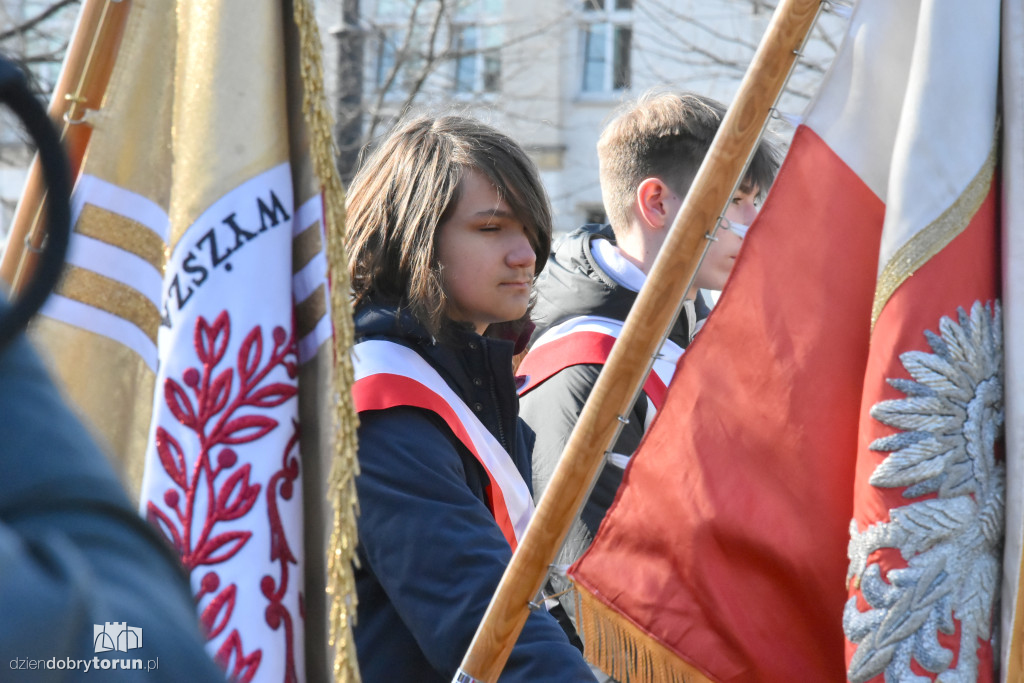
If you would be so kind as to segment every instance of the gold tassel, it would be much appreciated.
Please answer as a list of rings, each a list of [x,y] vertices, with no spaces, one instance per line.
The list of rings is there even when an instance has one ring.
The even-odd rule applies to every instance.
[[[632,683],[714,683],[710,679],[623,616],[606,605],[581,586],[574,582],[576,598],[576,623],[585,648],[585,657],[589,662],[617,680]]]
[[[330,620],[331,645],[335,648],[333,672],[335,682],[357,683],[361,681],[352,631],[356,616],[356,601],[353,567],[357,561],[355,551],[357,541],[356,520],[358,505],[354,481],[358,471],[356,435],[358,420],[352,398],[353,369],[350,357],[354,331],[349,300],[348,260],[344,245],[345,207],[344,191],[335,162],[336,150],[332,130],[333,122],[327,106],[324,86],[320,36],[311,0],[294,0],[294,19],[299,31],[301,71],[303,86],[303,114],[310,133],[311,154],[315,174],[322,188],[325,214],[334,340],[334,353],[335,449],[329,480],[333,509],[333,527],[327,557],[328,568],[327,591],[331,597]]]

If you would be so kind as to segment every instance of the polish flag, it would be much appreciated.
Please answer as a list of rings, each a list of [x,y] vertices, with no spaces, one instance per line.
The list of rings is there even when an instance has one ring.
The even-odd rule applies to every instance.
[[[854,10],[847,36],[816,100],[812,103],[714,313],[681,360],[665,403],[626,473],[619,495],[588,553],[570,571],[580,591],[582,632],[593,659],[615,676],[631,680],[828,681],[932,680],[943,671],[959,680],[992,680],[1007,460],[1020,457],[1020,447],[1003,449],[1003,423],[1014,424],[1003,405],[1003,324],[1014,312],[1001,298],[1000,211],[999,1],[920,0],[901,2],[862,0]],[[1019,128],[1020,85],[1014,103]]]

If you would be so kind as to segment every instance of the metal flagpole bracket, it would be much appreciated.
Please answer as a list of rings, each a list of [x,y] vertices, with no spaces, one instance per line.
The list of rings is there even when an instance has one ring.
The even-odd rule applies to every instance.
[[[70,125],[77,125],[85,123],[88,115],[88,109],[82,106],[82,112],[78,118],[72,117],[72,112],[76,106],[85,104],[87,99],[79,95],[74,95],[69,93],[64,96],[64,100],[71,103],[68,109],[63,115],[64,122]]]

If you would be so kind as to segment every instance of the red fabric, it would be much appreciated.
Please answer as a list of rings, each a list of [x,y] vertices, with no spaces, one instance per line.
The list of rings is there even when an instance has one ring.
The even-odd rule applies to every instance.
[[[607,361],[616,337],[598,332],[581,331],[572,333],[537,347],[530,351],[524,358],[517,370],[518,376],[523,378],[523,383],[519,390],[520,395],[523,395],[567,367],[584,364],[604,365]],[[667,392],[667,387],[655,373],[651,372],[646,379],[643,389],[652,402],[656,410],[660,410]]]
[[[858,414],[869,342],[871,310],[884,205],[809,128],[800,127],[775,185],[744,246],[723,296],[704,328],[681,359],[664,405],[626,472],[624,483],[590,550],[570,571],[581,585],[688,662],[718,681],[844,681],[842,620]]]
[[[974,302],[991,303],[1000,293],[1000,271],[996,204],[997,190],[994,185],[984,202],[972,219],[966,230],[930,259],[897,289],[884,308],[875,326],[865,378],[858,439],[858,458],[856,467],[853,515],[862,531],[874,522],[889,522],[889,510],[923,499],[935,497],[933,493],[916,500],[903,497],[904,488],[883,488],[870,485],[869,478],[889,453],[872,451],[868,447],[874,440],[893,434],[896,430],[871,417],[870,409],[883,400],[902,399],[907,396],[886,382],[892,378],[912,379],[900,360],[900,354],[914,350],[933,353],[923,333],[925,329],[937,333],[939,321],[944,316],[958,321],[957,307],[969,312]],[[979,644],[979,681],[993,681],[991,644]],[[880,552],[879,563],[884,571],[908,566],[898,551],[886,549]],[[960,624],[956,621],[956,633],[937,635],[942,646],[955,652],[959,652]],[[846,660],[848,664],[856,647],[847,641]],[[936,676],[916,667],[916,673],[934,680]],[[885,676],[879,675],[871,682],[883,683]]]
[[[356,412],[386,409],[399,406],[416,407],[434,412],[444,420],[455,435],[477,459],[486,472],[489,484],[486,493],[488,506],[513,551],[517,548],[517,541],[512,523],[500,487],[480,457],[464,426],[450,405],[439,396],[417,381],[401,375],[374,374],[356,381],[352,388]]]

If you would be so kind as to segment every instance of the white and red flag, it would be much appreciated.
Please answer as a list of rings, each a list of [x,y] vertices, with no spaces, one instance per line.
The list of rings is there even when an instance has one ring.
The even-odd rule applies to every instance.
[[[604,667],[627,680],[813,681],[991,680],[995,660],[1006,466],[1019,467],[1020,447],[1002,448],[1003,413],[1003,315],[1000,251],[999,120],[1000,2],[862,0],[857,4],[842,48],[793,140],[792,147],[714,312],[682,359],[659,414],[627,471],[621,491],[589,551],[570,571],[581,591],[583,637]],[[1018,165],[1024,149],[1005,149]]]
[[[328,670],[325,528],[332,517],[326,500],[342,500],[351,487],[352,472],[339,467],[328,491],[337,395],[348,396],[342,372],[334,375],[334,355],[326,245],[329,230],[341,231],[341,188],[335,172],[319,59],[319,36],[308,0],[154,0],[102,11],[98,34],[120,38],[93,48],[114,61],[104,98],[87,104],[78,124],[92,128],[73,195],[73,227],[66,273],[36,330],[66,388],[120,464],[143,514],[173,545],[189,575],[209,652],[233,681],[327,680]],[[350,643],[341,631],[339,680],[359,679]],[[350,617],[344,583],[345,553],[333,567],[340,620]],[[116,13],[124,22],[115,29],[101,25]],[[351,522],[351,507],[339,513]]]

